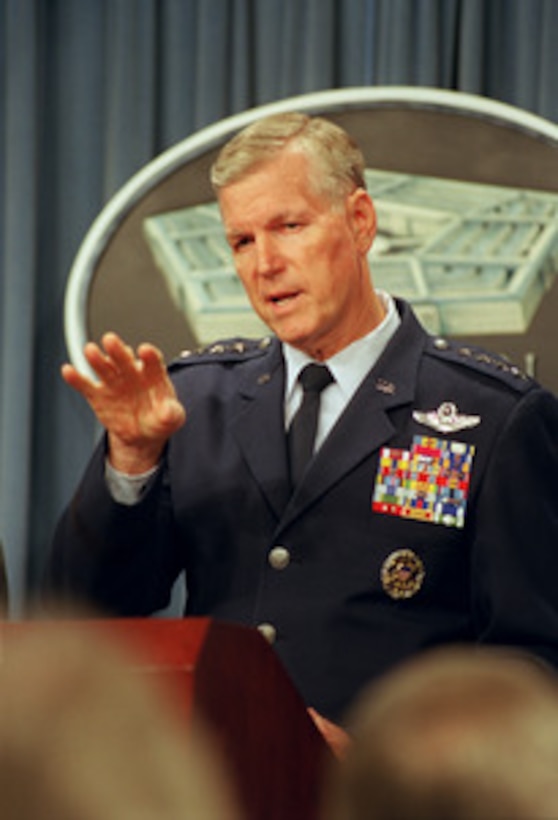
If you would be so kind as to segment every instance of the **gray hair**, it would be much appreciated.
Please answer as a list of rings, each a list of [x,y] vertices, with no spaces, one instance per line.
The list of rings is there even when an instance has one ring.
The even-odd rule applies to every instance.
[[[311,175],[310,183],[318,193],[329,196],[333,201],[343,198],[357,187],[365,188],[364,169],[364,160],[361,150],[349,134],[339,126],[321,117],[312,117],[302,113],[291,112],[272,115],[256,121],[238,133],[224,145],[213,165],[210,174],[211,183],[216,194],[223,188],[241,179],[257,167],[269,161],[288,147],[302,152],[310,159]]]

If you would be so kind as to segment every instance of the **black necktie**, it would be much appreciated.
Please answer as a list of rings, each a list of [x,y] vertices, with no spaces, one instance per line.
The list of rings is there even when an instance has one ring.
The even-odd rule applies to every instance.
[[[331,373],[325,365],[309,364],[300,372],[299,379],[304,391],[302,403],[295,416],[288,431],[288,437],[291,481],[293,487],[297,486],[303,475],[307,465],[313,454],[321,391],[334,380]]]

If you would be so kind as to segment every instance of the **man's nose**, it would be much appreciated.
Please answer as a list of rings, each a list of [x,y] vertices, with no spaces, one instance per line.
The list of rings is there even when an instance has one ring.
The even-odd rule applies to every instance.
[[[257,236],[255,242],[257,258],[257,268],[259,273],[265,275],[273,274],[280,267],[280,260],[277,245],[273,237],[268,234],[262,234]]]

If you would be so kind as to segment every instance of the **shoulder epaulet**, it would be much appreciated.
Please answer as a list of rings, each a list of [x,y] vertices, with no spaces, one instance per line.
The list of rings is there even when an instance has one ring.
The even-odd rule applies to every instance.
[[[206,364],[210,362],[220,363],[229,362],[238,362],[256,358],[264,354],[271,345],[272,337],[256,338],[235,338],[215,341],[207,345],[192,349],[183,350],[169,365],[170,370],[193,364]]]
[[[453,340],[437,336],[430,337],[426,350],[432,355],[470,368],[504,382],[509,386],[521,392],[527,390],[535,381],[506,357],[489,351],[483,348],[466,344],[457,340]]]

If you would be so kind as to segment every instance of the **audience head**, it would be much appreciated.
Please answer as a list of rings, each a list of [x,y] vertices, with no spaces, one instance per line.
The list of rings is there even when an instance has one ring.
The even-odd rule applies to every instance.
[[[360,697],[349,721],[353,742],[327,799],[326,820],[499,820],[546,820],[558,816],[558,684],[554,673],[533,659],[501,649],[455,648],[433,650],[404,664],[371,685]]]
[[[36,624],[34,629],[4,643],[0,674],[0,817],[4,820],[197,820],[238,820],[229,784],[205,728],[192,724],[187,727],[170,699],[146,680],[146,675],[133,670],[120,651],[101,638],[61,624]]]

